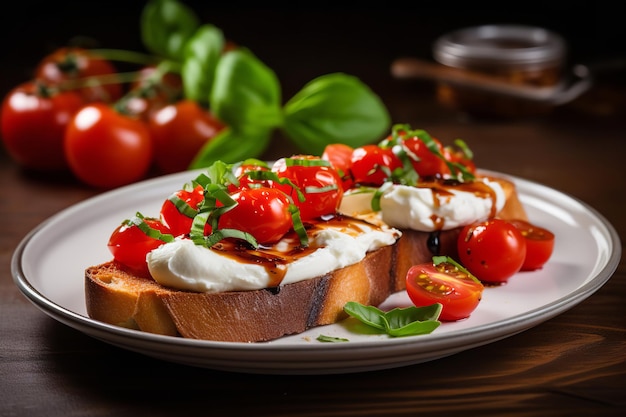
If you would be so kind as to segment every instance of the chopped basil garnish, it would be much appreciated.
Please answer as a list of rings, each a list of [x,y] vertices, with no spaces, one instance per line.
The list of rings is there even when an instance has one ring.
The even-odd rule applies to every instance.
[[[145,217],[141,213],[137,212],[133,218],[124,221],[124,223],[129,226],[137,226],[143,233],[152,238],[160,240],[166,242],[170,242],[174,240],[174,236],[170,234],[165,234],[149,226],[145,221]]]
[[[333,343],[338,342],[348,342],[349,340],[345,338],[334,337],[330,336],[323,335],[319,335],[316,340],[322,342],[329,342]]]

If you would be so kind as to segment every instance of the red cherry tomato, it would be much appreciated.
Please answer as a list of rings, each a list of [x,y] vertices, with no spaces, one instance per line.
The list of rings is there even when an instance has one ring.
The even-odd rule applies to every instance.
[[[186,170],[196,155],[203,146],[217,135],[225,126],[208,111],[200,106],[196,101],[188,100],[183,100],[173,104],[167,105],[154,113],[149,120],[149,128],[154,141],[155,161],[156,166],[164,173],[172,173]]]
[[[474,162],[470,159],[462,152],[454,149],[450,147],[445,147],[443,153],[445,159],[451,162],[460,164],[464,166],[469,172],[475,174],[476,172],[476,166]]]
[[[36,78],[55,84],[72,80],[84,79],[90,77],[113,76],[117,71],[111,62],[94,54],[86,49],[75,47],[65,47],[58,49],[41,60],[35,71]],[[85,86],[77,89],[87,102],[102,101],[111,103],[119,99],[123,94],[122,84],[115,82]]]
[[[352,187],[354,181],[352,177],[351,167],[352,163],[351,160],[354,149],[348,145],[340,143],[326,145],[321,158],[329,161],[332,167],[336,169],[342,181],[343,190],[345,191]]]
[[[493,219],[465,226],[461,231],[457,241],[458,255],[462,265],[483,282],[498,284],[507,282],[511,276],[520,271],[526,256],[526,240],[515,226],[501,219]]]
[[[147,121],[157,111],[169,104],[174,103],[180,99],[182,94],[182,80],[179,74],[168,72],[164,74],[157,73],[156,67],[150,66],[142,68],[139,72],[139,80],[132,84],[127,96],[128,100],[125,104],[131,114],[139,115]]]
[[[363,185],[380,186],[391,174],[395,169],[403,167],[403,164],[390,148],[382,148],[376,145],[365,145],[354,149],[351,158],[351,165],[354,182]]]
[[[524,220],[510,220],[511,223],[519,230],[526,241],[526,256],[523,264],[521,268],[522,271],[527,271],[539,269],[549,260],[553,252],[555,240],[555,235],[547,229],[534,225]]]
[[[300,201],[296,190],[288,184],[275,184],[274,186],[291,196],[295,205],[299,207],[302,221],[319,218],[324,215],[337,213],[343,194],[343,190],[340,177],[336,170],[331,167],[329,163],[316,156],[298,155],[289,158],[282,158],[276,161],[272,169],[279,177],[288,179],[299,188],[306,200]],[[321,162],[328,165],[320,165]]]
[[[448,167],[444,160],[435,153],[431,151],[423,140],[416,136],[404,140],[403,145],[406,149],[411,159],[411,164],[420,177],[440,177],[450,172]],[[443,155],[443,147],[439,141],[433,138],[433,140],[440,155]]]
[[[266,179],[257,179],[250,176],[249,173],[256,171],[270,171],[270,169],[265,162],[253,159],[249,159],[244,161],[236,167],[234,173],[239,182],[239,185],[229,184],[228,188],[229,192],[234,193],[243,188],[273,187],[273,181]]]
[[[108,242],[108,247],[115,260],[132,271],[143,276],[149,276],[146,260],[146,255],[153,250],[165,243],[165,242],[159,239],[151,237],[146,234],[136,225],[130,225],[123,223],[113,231]],[[170,234],[169,229],[158,220],[145,217],[144,221],[148,226],[164,234]]]
[[[187,190],[183,189],[176,192],[168,199],[163,204],[160,211],[160,218],[164,225],[166,225],[174,236],[186,235],[190,232],[193,220],[193,214],[187,214],[184,209],[179,210],[175,203],[172,201],[177,199],[186,203],[190,212],[197,210],[198,206],[204,199],[204,188],[199,185],[192,190]],[[205,235],[209,235],[211,231],[211,227],[208,223],[205,227]]]
[[[224,213],[219,220],[219,229],[235,229],[249,233],[261,244],[268,244],[278,242],[292,227],[291,214],[289,210],[290,202],[286,194],[275,188],[262,187],[258,188],[242,189],[231,196],[238,204],[232,209]]]
[[[63,145],[65,129],[71,118],[84,104],[83,99],[74,92],[59,92],[34,82],[25,82],[8,93],[3,102],[1,119],[2,137],[9,155],[21,165],[28,168],[45,171],[50,170],[60,170],[68,168]]]
[[[148,129],[141,120],[129,117],[116,112],[113,108],[103,103],[93,103],[82,108],[72,119],[67,127],[64,146],[67,159],[71,169],[80,180],[89,185],[104,188],[111,188],[128,184],[143,178],[147,173],[152,161],[152,142]]]
[[[469,317],[478,305],[481,299],[484,287],[480,282],[455,265],[447,262],[436,264],[426,263],[412,266],[407,272],[406,281],[407,294],[413,303],[418,307],[431,305],[435,303],[441,303],[443,307],[439,318],[443,321],[456,321]]]

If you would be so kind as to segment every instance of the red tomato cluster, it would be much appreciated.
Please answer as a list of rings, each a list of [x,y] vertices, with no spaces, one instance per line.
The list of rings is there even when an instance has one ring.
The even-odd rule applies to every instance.
[[[225,126],[197,102],[181,99],[182,83],[178,74],[168,73],[158,78],[153,67],[142,68],[131,81],[123,79],[111,62],[82,48],[61,48],[42,59],[37,66],[33,79],[16,87],[7,94],[2,103],[1,125],[2,139],[9,155],[24,168],[41,171],[69,170],[81,181],[91,186],[102,188],[113,188],[143,179],[153,167],[159,173],[170,173],[185,170],[203,145],[217,135]]]
[[[208,188],[198,184],[191,188],[186,186],[172,194],[162,205],[158,219],[145,219],[149,231],[158,230],[158,234],[145,232],[136,224],[123,224],[114,230],[108,244],[115,260],[137,273],[147,274],[145,262],[146,254],[165,242],[159,234],[165,234],[171,237],[189,237],[192,233],[195,217],[208,206],[210,214],[203,230],[204,237],[214,233],[212,225],[217,224],[217,230],[232,229],[252,235],[258,244],[270,245],[278,241],[294,229],[294,212],[299,212],[302,221],[315,221],[336,213],[343,193],[338,174],[320,157],[297,155],[290,158],[282,158],[270,167],[259,161],[246,161],[234,169],[235,181],[226,178],[215,190],[216,184],[212,182]],[[210,219],[216,216],[218,220],[213,224]]]
[[[444,147],[437,138],[424,138],[402,132],[398,138],[388,138],[377,144],[372,144],[354,148],[344,144],[332,144],[325,147],[322,157],[330,162],[333,167],[340,173],[344,190],[357,186],[371,186],[376,187],[382,185],[385,181],[402,182],[401,177],[410,169],[415,173],[420,181],[428,181],[434,179],[439,179],[451,174],[451,168],[460,167],[472,174],[476,173],[476,168],[472,160],[461,151],[450,146]],[[407,170],[407,163],[411,165]]]
[[[413,303],[421,307],[440,302],[443,306],[440,318],[445,321],[458,320],[468,317],[477,306],[481,298],[484,285],[494,285],[506,283],[516,272],[540,269],[551,256],[554,245],[554,236],[550,231],[521,220],[509,221],[491,219],[486,221],[468,225],[462,229],[457,242],[459,262],[451,260],[437,264],[429,263],[413,266],[406,275],[407,292]],[[474,175],[477,169],[467,152],[450,147],[444,147],[438,139],[433,138],[421,131],[401,130],[396,129],[393,135],[380,143],[353,148],[343,144],[333,144],[326,147],[322,157],[330,162],[340,174],[344,190],[355,186],[378,187],[387,182],[410,184],[414,185],[424,181],[436,181],[454,176],[453,169]]]

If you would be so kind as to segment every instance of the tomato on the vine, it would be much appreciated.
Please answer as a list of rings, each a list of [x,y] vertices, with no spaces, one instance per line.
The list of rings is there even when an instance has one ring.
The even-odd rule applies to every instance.
[[[165,243],[163,240],[149,236],[136,225],[125,222],[113,231],[108,242],[108,247],[115,260],[130,270],[143,276],[149,276],[146,260],[146,255],[153,250]],[[170,230],[157,219],[149,218],[142,219],[147,226],[158,231],[163,234],[170,234]]]
[[[82,181],[89,185],[104,188],[111,188],[131,183],[142,179],[147,173],[152,162],[153,147],[152,142],[148,129],[142,121],[119,113],[112,107],[103,103],[92,103],[82,108],[72,119],[66,129],[64,146],[67,159],[72,172]]]
[[[555,240],[555,235],[550,231],[542,227],[537,226],[525,220],[515,219],[517,220],[509,220],[521,233],[526,242],[526,256],[523,264],[521,268],[522,271],[529,271],[539,269],[549,260],[553,252]]]
[[[235,229],[249,233],[261,244],[270,244],[279,241],[292,227],[292,222],[289,197],[277,188],[259,187],[261,188],[244,188],[230,196],[238,203],[234,207],[220,216],[218,225],[220,229]]]
[[[483,282],[498,284],[507,282],[511,276],[520,271],[526,256],[526,241],[519,230],[512,224],[502,219],[492,219],[471,224],[466,226],[462,229],[457,241],[459,259],[462,265]]]
[[[305,197],[304,201],[300,201],[296,189],[287,184],[274,184],[274,186],[291,196],[295,205],[300,209],[301,220],[308,220],[315,219],[328,214],[334,214],[339,207],[343,194],[343,190],[338,172],[330,166],[329,162],[315,156],[303,155],[297,155],[289,158],[281,158],[274,163],[272,169],[279,177],[288,179],[297,186]]]
[[[128,92],[124,97],[123,104],[130,114],[137,115],[148,121],[156,111],[168,105],[176,102],[182,98],[182,79],[180,74],[169,72],[163,73],[157,72],[157,68],[153,66],[146,66],[138,71],[138,80],[132,83]]]
[[[441,321],[457,321],[468,317],[476,308],[481,300],[484,287],[480,281],[454,263],[449,260],[435,264],[431,262],[412,266],[408,271],[406,277],[406,287],[407,293],[412,302],[418,307],[431,305],[437,303],[442,304],[442,310],[439,317]]]
[[[83,48],[77,47],[61,47],[43,58],[39,63],[35,71],[35,77],[50,83],[58,84],[64,82],[80,80],[91,77],[114,76],[117,71],[111,62]],[[112,103],[123,96],[123,88],[122,84],[109,79],[108,82],[100,84],[96,82],[91,82],[77,89],[87,102],[102,101]]]
[[[62,170],[68,168],[63,145],[65,129],[74,114],[84,105],[84,101],[77,93],[69,91],[61,92],[37,82],[29,81],[16,87],[8,93],[3,102],[1,119],[2,137],[9,155],[24,167],[39,170]]]
[[[365,145],[354,149],[351,158],[351,169],[355,183],[363,185],[380,186],[396,169],[404,167],[401,161],[394,153],[391,148],[383,148],[377,145]]]
[[[174,236],[186,235],[190,232],[193,220],[199,205],[204,200],[204,189],[201,185],[197,185],[193,190],[182,189],[176,192],[163,202],[160,212],[160,219],[171,231]],[[211,227],[208,223],[205,227],[205,236],[211,233]],[[181,207],[179,210],[179,204]]]
[[[188,169],[193,159],[203,146],[224,129],[225,125],[221,122],[208,110],[202,107],[198,102],[191,100],[182,100],[166,106],[153,113],[149,119],[149,128],[154,141],[155,164],[163,173],[170,173],[182,171]]]

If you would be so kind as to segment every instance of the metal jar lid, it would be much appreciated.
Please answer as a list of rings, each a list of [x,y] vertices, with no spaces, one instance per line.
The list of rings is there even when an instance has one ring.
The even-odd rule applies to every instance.
[[[543,28],[519,25],[485,25],[461,29],[444,35],[436,40],[433,46],[433,54],[435,59],[442,64],[453,67],[462,68],[477,66],[483,67],[490,66],[509,68],[541,68],[561,64],[565,58],[566,48],[565,42],[562,37]]]

